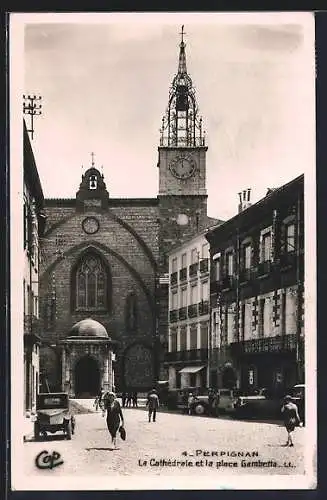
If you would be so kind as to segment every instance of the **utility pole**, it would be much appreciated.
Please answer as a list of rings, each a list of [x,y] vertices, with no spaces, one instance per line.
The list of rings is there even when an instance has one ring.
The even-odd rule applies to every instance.
[[[30,127],[27,131],[31,134],[31,138],[33,141],[34,135],[34,116],[38,116],[42,113],[41,111],[42,105],[37,103],[41,101],[41,96],[31,95],[25,95],[24,93],[23,97],[24,101],[23,106],[23,113],[29,115],[30,115]]]

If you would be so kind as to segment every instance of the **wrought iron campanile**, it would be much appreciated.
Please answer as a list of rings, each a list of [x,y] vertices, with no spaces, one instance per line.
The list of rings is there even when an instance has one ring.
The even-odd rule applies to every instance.
[[[205,146],[205,134],[202,129],[202,119],[199,115],[195,94],[195,90],[190,76],[187,71],[184,35],[184,26],[182,26],[180,49],[179,56],[178,71],[174,78],[170,89],[168,106],[165,115],[162,120],[160,146],[173,147],[194,147]]]

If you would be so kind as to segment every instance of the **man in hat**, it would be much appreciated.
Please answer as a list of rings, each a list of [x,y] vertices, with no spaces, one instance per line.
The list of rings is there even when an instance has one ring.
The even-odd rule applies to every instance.
[[[156,389],[153,389],[148,395],[146,405],[148,408],[148,421],[151,422],[151,417],[153,418],[153,422],[157,421],[156,420],[156,414],[157,410],[159,407],[159,398]]]

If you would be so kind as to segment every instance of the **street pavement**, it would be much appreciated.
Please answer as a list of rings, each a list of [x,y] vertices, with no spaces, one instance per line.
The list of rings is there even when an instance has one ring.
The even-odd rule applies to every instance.
[[[294,447],[285,447],[286,433],[284,426],[274,423],[235,420],[231,418],[211,418],[159,412],[157,416],[157,421],[149,423],[146,408],[132,409],[123,409],[127,438],[125,442],[118,437],[117,441],[118,449],[113,450],[106,426],[106,421],[101,411],[95,412],[92,400],[77,400],[78,403],[93,413],[76,414],[76,431],[70,442],[57,433],[35,443],[31,436],[25,441],[23,462],[26,475],[35,476],[53,475],[78,476],[119,476],[144,475],[151,476],[166,475],[193,476],[197,474],[205,475],[242,474],[304,474],[303,454],[306,428],[297,428],[294,433]],[[45,454],[56,456],[52,453],[58,453],[63,463],[59,466],[50,469]],[[38,462],[46,466],[41,469],[36,466],[35,459],[42,452]]]

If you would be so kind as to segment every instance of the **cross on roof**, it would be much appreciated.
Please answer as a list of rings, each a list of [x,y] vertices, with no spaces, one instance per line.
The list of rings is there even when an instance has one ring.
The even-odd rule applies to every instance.
[[[92,165],[93,167],[95,163],[94,162],[94,158],[95,154],[92,152],[91,151]]]
[[[181,42],[183,43],[184,42],[183,38],[186,33],[185,31],[184,33],[184,25],[182,25],[182,30],[180,34],[182,38]]]

